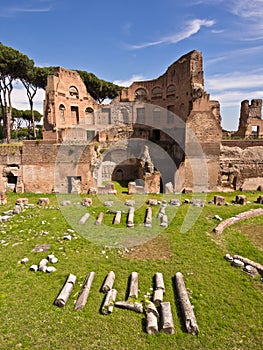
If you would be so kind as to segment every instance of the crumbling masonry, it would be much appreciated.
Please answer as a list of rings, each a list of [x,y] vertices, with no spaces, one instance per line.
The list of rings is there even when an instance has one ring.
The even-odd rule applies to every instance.
[[[100,105],[91,97],[77,72],[59,67],[54,75],[48,77],[44,107],[44,129],[42,141],[25,141],[21,147],[10,146],[0,148],[0,188],[21,192],[53,192],[86,193],[97,188],[110,181],[123,181],[135,183],[135,187],[154,193],[168,189],[177,192],[184,191],[207,191],[238,189],[254,189],[263,184],[263,139],[263,122],[261,116],[262,100],[243,101],[241,105],[240,123],[237,135],[242,136],[242,140],[222,140],[222,131],[219,101],[210,100],[209,94],[205,92],[202,53],[194,50],[173,63],[162,76],[150,81],[135,82],[128,88],[123,89],[118,97],[109,104]]]

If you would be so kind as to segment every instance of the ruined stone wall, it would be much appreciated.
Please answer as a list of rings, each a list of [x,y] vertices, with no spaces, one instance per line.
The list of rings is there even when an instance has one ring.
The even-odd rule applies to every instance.
[[[87,91],[84,83],[77,72],[59,67],[58,66],[56,74],[48,76],[46,91],[46,95],[44,103],[44,126],[43,139],[54,139],[58,140],[63,138],[63,131],[69,128],[71,128],[79,124],[94,124],[94,111],[98,109],[98,104],[90,95]]]
[[[202,53],[195,50],[183,56],[171,65],[163,75],[156,79],[149,81],[134,82],[129,88],[122,91],[118,101],[120,102],[133,101],[140,101],[156,105],[169,110],[184,120],[186,120],[191,110],[193,99],[198,98],[204,94],[204,83],[203,72]]]
[[[21,159],[22,147],[20,146],[14,146],[11,145],[7,146],[1,146],[0,149],[0,191],[4,191],[8,190],[12,191],[16,188],[17,182],[21,187],[22,173],[22,163]],[[23,186],[17,190],[19,191],[23,191]],[[15,178],[16,180],[14,184]]]
[[[42,142],[30,141],[24,143],[22,155],[22,175],[24,186],[24,190],[27,192],[35,192],[50,193],[55,191],[62,192],[67,192],[72,188],[72,184],[69,182],[73,179],[80,179],[80,192],[87,192],[89,187],[93,187],[94,183],[91,174],[90,168],[93,150],[89,147],[91,146],[69,145],[62,146],[51,142]]]
[[[219,185],[221,189],[230,190],[235,190],[239,189],[246,190],[256,190],[259,186],[263,184],[263,145],[260,146],[256,141],[254,146],[250,143],[249,147],[244,148],[244,141],[237,141],[233,144],[224,142],[221,151],[219,162],[220,167],[219,172]]]
[[[203,104],[202,100],[208,98],[205,96],[196,101],[195,100],[194,108],[198,102],[197,109],[192,111],[187,121],[187,132],[185,150],[186,155],[185,176],[185,188],[195,188],[203,191],[207,189],[210,191],[216,190],[218,185],[219,160],[222,135],[221,121],[218,102],[212,102],[211,105],[213,109],[212,111],[204,111],[199,107]]]
[[[262,107],[262,100],[260,99],[252,99],[250,105],[248,100],[241,101],[240,116],[239,123],[239,127],[237,132],[236,135],[247,138],[252,137],[254,137],[263,138],[263,128],[262,111],[261,113]]]

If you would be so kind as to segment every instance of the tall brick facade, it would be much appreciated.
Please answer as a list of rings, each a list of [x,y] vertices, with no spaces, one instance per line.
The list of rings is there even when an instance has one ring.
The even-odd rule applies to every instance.
[[[218,101],[210,100],[210,96],[205,90],[202,56],[201,52],[194,50],[183,56],[171,65],[164,74],[154,80],[134,82],[130,87],[124,89],[110,104],[104,105],[98,103],[91,97],[77,72],[58,67],[55,74],[48,77],[44,107],[43,141],[26,141],[21,148],[2,148],[0,154],[0,170],[2,174],[0,178],[0,188],[24,192],[87,192],[90,187],[101,186],[104,182],[113,180],[122,181],[148,180],[147,186],[153,183],[147,191],[158,192],[159,182],[161,191],[170,182],[177,193],[183,190],[201,191],[238,188],[244,186],[254,186],[263,180],[260,175],[263,160],[263,146],[251,144],[249,151],[240,151],[241,143],[222,145],[222,135],[220,105]],[[258,137],[263,129],[261,114],[262,100],[253,100],[250,106],[248,101],[242,101],[238,134],[245,136],[252,133],[255,127]],[[148,160],[142,168],[143,151],[149,149]],[[245,158],[249,153],[251,161],[247,167]],[[151,162],[151,171],[148,170]]]

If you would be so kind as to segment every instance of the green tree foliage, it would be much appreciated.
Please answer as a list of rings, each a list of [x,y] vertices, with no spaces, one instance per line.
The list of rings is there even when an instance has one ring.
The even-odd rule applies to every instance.
[[[4,45],[0,42],[0,101],[3,120],[4,129],[6,138],[8,143],[10,142],[10,128],[12,116],[12,110],[11,95],[13,88],[13,83],[22,76],[24,76],[26,71],[28,67],[33,65],[33,61],[29,60],[27,56],[12,48]]]
[[[20,79],[26,90],[28,99],[29,101],[33,131],[33,137],[36,138],[35,115],[35,113],[33,107],[33,100],[35,96],[38,89],[41,88],[45,89],[47,82],[47,77],[49,74],[53,74],[55,68],[51,67],[43,68],[34,66],[34,64],[30,65],[28,63],[28,65],[24,71],[24,76],[20,75]]]
[[[87,90],[94,99],[100,103],[101,103],[107,98],[112,99],[116,97],[120,92],[122,88],[122,87],[119,86],[113,83],[102,80],[92,73],[86,72],[87,71],[76,70],[82,79],[87,89]]]
[[[34,111],[34,122],[32,119],[32,115],[31,110],[19,110],[13,107],[12,112],[11,133],[11,137],[14,139],[32,139],[30,138],[38,139],[42,137],[42,126],[40,125],[36,125],[35,128],[35,133],[34,130],[33,125],[36,121],[38,124],[41,120],[42,116],[42,114],[35,110]],[[14,128],[14,125],[16,125],[16,128]]]

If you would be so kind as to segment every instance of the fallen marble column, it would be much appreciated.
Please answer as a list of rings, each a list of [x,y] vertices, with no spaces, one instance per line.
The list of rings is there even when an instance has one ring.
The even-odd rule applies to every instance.
[[[98,216],[95,223],[96,225],[100,225],[102,222],[104,215],[103,211],[102,213],[101,211],[98,215]]]
[[[70,273],[65,283],[55,301],[54,304],[59,307],[64,307],[68,300],[70,295],[71,295],[73,289],[76,282],[76,276]]]
[[[180,303],[181,309],[187,332],[191,334],[197,334],[199,330],[198,331],[198,327],[193,309],[193,308],[188,297],[188,294],[184,283],[183,276],[181,272],[177,272],[175,275],[176,287],[178,296]]]
[[[116,289],[112,289],[107,292],[107,293],[101,310],[104,315],[111,313],[112,313],[117,294],[117,290]]]
[[[116,225],[120,224],[121,220],[121,211],[117,211],[114,219],[114,225]]]
[[[170,302],[162,302],[160,306],[161,310],[161,329],[164,333],[169,334],[174,334],[174,325],[172,315]]]
[[[152,227],[152,209],[151,207],[147,207],[146,209],[146,213],[144,226],[150,228]]]
[[[102,287],[101,286],[101,291],[104,293],[110,292],[108,291],[111,290],[113,286],[115,279],[115,273],[112,271],[110,271],[107,276],[105,281]]]
[[[75,311],[82,310],[84,307],[87,301],[87,300],[90,290],[95,274],[95,272],[90,272],[86,277],[81,291],[75,304],[74,309]]]
[[[130,207],[128,212],[127,227],[134,227],[134,207]]]
[[[79,224],[84,225],[82,224],[86,224],[85,223],[88,219],[90,215],[91,214],[87,213],[83,215],[79,221]]]

